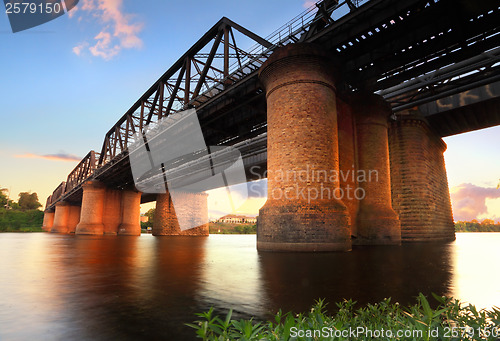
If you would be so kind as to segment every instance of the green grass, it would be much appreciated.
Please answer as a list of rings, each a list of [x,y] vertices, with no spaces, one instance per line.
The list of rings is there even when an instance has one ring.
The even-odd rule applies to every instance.
[[[196,315],[201,318],[188,326],[194,328],[197,336],[204,340],[369,340],[498,340],[500,336],[500,310],[496,308],[478,311],[473,305],[465,305],[454,299],[433,295],[438,304],[436,308],[432,308],[425,295],[419,294],[416,304],[404,307],[388,299],[376,304],[370,304],[356,309],[356,303],[351,300],[336,304],[334,315],[328,314],[323,299],[316,302],[308,313],[295,314],[289,313],[284,314],[280,311],[274,316],[274,321],[262,322],[251,320],[233,320],[231,310],[224,319],[214,316],[213,309]]]
[[[41,226],[36,226],[32,227],[21,227],[17,228],[8,227],[0,229],[0,232],[44,232]]]

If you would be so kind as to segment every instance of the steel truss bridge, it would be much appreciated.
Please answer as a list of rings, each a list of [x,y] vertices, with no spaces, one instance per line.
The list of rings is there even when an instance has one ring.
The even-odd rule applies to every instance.
[[[131,188],[134,184],[129,162],[128,147],[137,135],[172,113],[191,108],[196,109],[207,145],[237,147],[241,152],[247,172],[247,180],[253,180],[258,175],[249,172],[250,167],[259,166],[262,173],[266,170],[266,108],[265,93],[258,79],[258,69],[277,47],[300,42],[321,44],[328,52],[334,64],[338,66],[339,96],[358,90],[364,90],[381,94],[393,107],[394,116],[409,108],[421,107],[435,129],[444,136],[500,124],[500,3],[496,0],[343,0],[324,0],[304,12],[265,38],[224,17],[211,28],[160,77],[129,109],[106,134],[100,153],[90,151],[47,200],[47,209],[52,209],[59,200],[81,201],[82,191],[81,184],[88,179],[98,179],[113,188]],[[450,110],[443,110],[440,100],[457,101],[455,97],[472,92],[477,93],[473,106],[489,111],[480,117],[476,110],[463,110],[464,103],[459,103]],[[142,202],[155,201],[155,196],[143,194]]]

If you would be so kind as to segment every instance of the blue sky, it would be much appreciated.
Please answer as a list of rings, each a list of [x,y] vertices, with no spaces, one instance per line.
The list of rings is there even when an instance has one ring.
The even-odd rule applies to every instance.
[[[81,0],[76,10],[39,27],[13,34],[6,15],[0,12],[0,90],[2,106],[0,113],[0,186],[10,188],[14,199],[20,191],[36,191],[42,202],[76,165],[75,158],[83,157],[91,149],[100,150],[105,133],[154,81],[219,19],[224,16],[262,36],[266,36],[304,10],[310,3],[303,0],[249,1],[191,1],[177,2],[153,0],[145,1],[117,0]],[[450,187],[459,187],[466,182],[480,187],[495,187],[500,177],[500,159],[496,150],[500,142],[500,128],[487,130],[445,139],[449,147],[446,157]],[[491,216],[500,217],[500,206],[497,211],[493,197]]]

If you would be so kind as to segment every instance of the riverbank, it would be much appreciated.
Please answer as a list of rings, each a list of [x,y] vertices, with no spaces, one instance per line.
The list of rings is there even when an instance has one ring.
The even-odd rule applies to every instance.
[[[0,232],[42,232],[43,216],[44,216],[44,212],[36,209],[32,210],[10,209],[0,208]]]
[[[34,232],[43,232],[45,231],[41,228],[43,227],[22,227],[17,229],[15,228],[7,228],[0,230],[0,232],[27,232],[25,233]]]
[[[215,223],[211,222],[209,225],[209,234],[256,234],[256,224],[246,224],[242,223],[238,224],[234,223]],[[142,227],[141,232],[144,233],[151,234],[153,230],[149,230]]]
[[[209,233],[212,234],[256,234],[257,229],[256,224],[234,223],[215,223],[211,222],[209,225]]]
[[[455,228],[456,232],[500,232],[500,223],[496,223],[491,220],[486,219],[481,222],[475,220],[468,222],[463,221],[459,221],[455,222]]]
[[[197,314],[202,319],[186,325],[196,330],[196,335],[204,340],[292,340],[347,339],[370,340],[417,340],[497,340],[500,335],[500,309],[480,310],[470,304],[463,304],[455,299],[433,295],[433,299],[429,300],[420,292],[415,304],[403,306],[388,299],[358,308],[355,301],[345,300],[330,308],[333,314],[327,312],[327,306],[322,299],[317,301],[307,313],[294,314],[289,312],[285,314],[280,311],[268,322],[257,322],[252,319],[246,320],[232,319],[231,309],[223,320],[215,315],[212,307],[208,312]]]
[[[209,228],[209,234],[256,234],[256,224],[241,224],[219,223],[210,223]],[[41,226],[35,226],[33,227],[0,227],[0,232],[44,232]],[[473,233],[478,232],[500,232],[500,229],[485,229],[481,230],[480,228],[467,230],[462,228],[456,230],[457,233],[465,233],[469,232]],[[152,232],[142,228],[141,233],[150,233]]]

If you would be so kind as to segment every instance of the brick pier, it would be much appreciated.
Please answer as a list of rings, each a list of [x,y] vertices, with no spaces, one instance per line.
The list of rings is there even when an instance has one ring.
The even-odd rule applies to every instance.
[[[392,205],[400,217],[403,242],[436,241],[450,241],[455,239],[455,232],[445,165],[443,154],[447,146],[439,136],[435,134],[423,118],[415,111],[410,111],[405,115],[400,115],[401,119],[391,124],[389,131],[392,190]]]
[[[334,196],[335,191],[340,187],[338,178],[329,179],[330,171],[339,172],[339,156],[335,80],[333,74],[329,68],[327,56],[318,47],[306,44],[292,44],[275,51],[261,68],[259,76],[266,90],[268,134],[268,200],[260,211],[257,228],[257,249],[263,251],[346,251],[351,249],[350,226],[350,218],[346,205]]]

